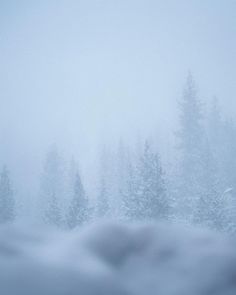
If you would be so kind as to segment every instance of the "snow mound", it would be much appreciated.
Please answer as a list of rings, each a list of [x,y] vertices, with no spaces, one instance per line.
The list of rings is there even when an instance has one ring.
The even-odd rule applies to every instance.
[[[0,294],[5,295],[130,295],[212,295],[236,295],[236,251],[235,242],[225,237],[210,232],[193,229],[188,229],[160,224],[126,225],[107,223],[88,227],[68,233],[42,229],[32,229],[14,226],[5,226],[0,228]]]

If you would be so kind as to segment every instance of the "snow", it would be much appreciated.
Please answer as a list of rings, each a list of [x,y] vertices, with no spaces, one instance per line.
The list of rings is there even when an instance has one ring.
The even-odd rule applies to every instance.
[[[230,188],[226,189],[223,193],[223,197],[226,193],[227,194],[233,191],[233,188]]]
[[[69,232],[61,232],[48,229],[8,225],[0,227],[0,294],[5,295],[115,295],[208,295],[230,295],[236,294],[236,253],[235,241],[219,234],[203,230],[163,224],[139,224],[133,225],[119,224],[110,222],[87,226],[82,229]]]

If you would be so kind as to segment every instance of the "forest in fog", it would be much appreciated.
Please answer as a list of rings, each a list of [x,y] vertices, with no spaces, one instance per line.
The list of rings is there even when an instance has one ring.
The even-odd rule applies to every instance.
[[[0,295],[236,295],[236,43],[236,0],[20,0],[0,0]]]
[[[66,229],[71,229],[98,219],[98,218],[130,221],[153,220],[167,220],[171,222],[182,222],[186,224],[193,224],[221,231],[234,233],[236,229],[236,206],[235,195],[236,173],[236,132],[235,123],[231,118],[223,116],[218,98],[213,98],[209,106],[205,105],[198,93],[198,87],[193,75],[189,73],[186,80],[182,96],[178,102],[179,123],[173,133],[173,145],[174,155],[173,160],[163,162],[158,146],[158,141],[148,138],[138,140],[133,146],[120,139],[117,146],[103,145],[97,160],[98,165],[94,165],[94,176],[95,190],[91,193],[87,187],[83,172],[79,164],[80,160],[72,158],[67,162],[60,153],[60,147],[54,145],[50,147],[43,161],[38,182],[39,189],[32,201],[28,205],[27,200],[19,202],[7,163],[2,169],[0,181],[0,213],[1,223],[17,220],[28,214],[35,222]]]

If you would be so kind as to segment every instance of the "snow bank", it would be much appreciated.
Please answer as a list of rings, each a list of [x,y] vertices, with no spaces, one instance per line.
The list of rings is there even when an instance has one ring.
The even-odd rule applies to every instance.
[[[213,233],[197,230],[172,227],[165,225],[131,225],[103,224],[88,227],[80,231],[65,233],[39,229],[30,230],[12,226],[7,226],[0,228],[0,295],[117,295],[196,295],[236,295],[236,251],[235,242]]]

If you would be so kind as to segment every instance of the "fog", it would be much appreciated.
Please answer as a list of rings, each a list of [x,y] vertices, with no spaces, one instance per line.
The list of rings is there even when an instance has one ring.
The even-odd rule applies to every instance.
[[[0,126],[1,141],[0,150],[0,163],[8,165],[18,191],[33,191],[37,186],[37,179],[42,159],[51,144],[56,143],[64,152],[73,154],[85,167],[99,146],[107,142],[113,142],[122,138],[132,142],[139,138],[155,136],[161,149],[169,152],[177,122],[177,102],[180,98],[187,73],[191,69],[198,86],[201,99],[206,103],[216,94],[225,112],[234,116],[236,88],[235,79],[236,64],[235,17],[236,1],[220,1],[131,1],[10,1],[0,2],[0,87],[1,91]]]
[[[235,295],[236,256],[235,251],[236,214],[236,0],[230,0],[175,0],[48,0],[34,1],[0,0],[0,282],[2,295],[66,295],[70,294],[97,295],[142,295],[146,294],[175,295]]]

